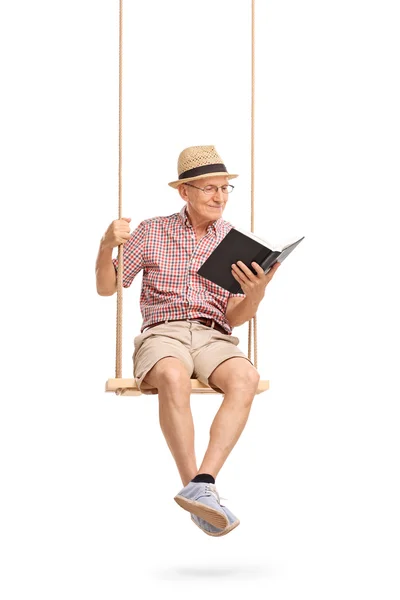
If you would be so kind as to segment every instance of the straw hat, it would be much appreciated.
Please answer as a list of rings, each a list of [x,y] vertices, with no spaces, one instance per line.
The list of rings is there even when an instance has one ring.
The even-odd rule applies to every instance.
[[[229,174],[221,158],[213,145],[207,146],[195,146],[184,149],[180,154],[178,160],[178,180],[168,183],[171,187],[176,188],[183,183],[200,179],[209,176],[225,176],[229,179],[237,178],[238,174]]]

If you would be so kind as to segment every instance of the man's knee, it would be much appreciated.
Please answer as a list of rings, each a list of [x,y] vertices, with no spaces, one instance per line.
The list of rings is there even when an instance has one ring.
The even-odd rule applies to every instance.
[[[157,362],[144,379],[159,390],[169,389],[167,390],[183,390],[191,388],[190,378],[185,367],[181,361],[174,357],[165,357]]]
[[[255,394],[257,390],[260,378],[260,376],[256,369],[249,363],[247,367],[242,369],[235,372],[232,377],[229,381],[229,385],[233,388],[240,389],[247,391],[250,393]]]
[[[255,395],[260,379],[260,375],[253,365],[248,360],[234,358],[226,361],[217,367],[210,377],[210,382],[217,384],[217,386],[225,392],[239,390],[250,395]]]

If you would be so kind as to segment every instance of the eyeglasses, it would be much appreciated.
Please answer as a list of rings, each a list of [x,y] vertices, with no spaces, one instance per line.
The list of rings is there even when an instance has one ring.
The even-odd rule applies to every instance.
[[[227,184],[220,186],[212,185],[208,185],[203,188],[198,187],[190,184],[189,183],[185,183],[185,185],[198,189],[204,192],[205,194],[210,195],[218,192],[220,188],[224,194],[228,194],[232,192],[235,186],[231,185],[225,185]]]

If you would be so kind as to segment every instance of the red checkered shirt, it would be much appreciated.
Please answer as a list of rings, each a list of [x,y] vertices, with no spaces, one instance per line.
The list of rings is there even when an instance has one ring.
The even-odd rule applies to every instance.
[[[143,269],[140,306],[143,319],[141,331],[151,324],[167,320],[209,318],[217,322],[230,334],[232,330],[225,316],[228,301],[230,297],[245,297],[241,293],[233,294],[198,275],[197,271],[204,262],[233,226],[221,218],[208,227],[206,235],[197,242],[194,231],[187,217],[185,204],[181,211],[172,215],[152,218],[142,221],[125,244],[123,248],[123,287],[128,288],[137,274]],[[112,259],[117,272],[118,258]]]

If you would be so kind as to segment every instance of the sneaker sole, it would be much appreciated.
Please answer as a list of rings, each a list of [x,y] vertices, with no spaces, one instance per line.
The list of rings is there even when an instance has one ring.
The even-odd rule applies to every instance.
[[[218,511],[202,503],[188,499],[178,495],[174,499],[180,507],[206,521],[215,527],[223,530],[229,526],[229,522],[225,514]]]
[[[211,536],[216,537],[220,537],[227,534],[235,528],[240,524],[240,521],[238,520],[219,532],[209,532],[201,528],[198,524],[193,518],[193,516],[192,515],[191,519],[196,526],[202,531],[208,535]]]

